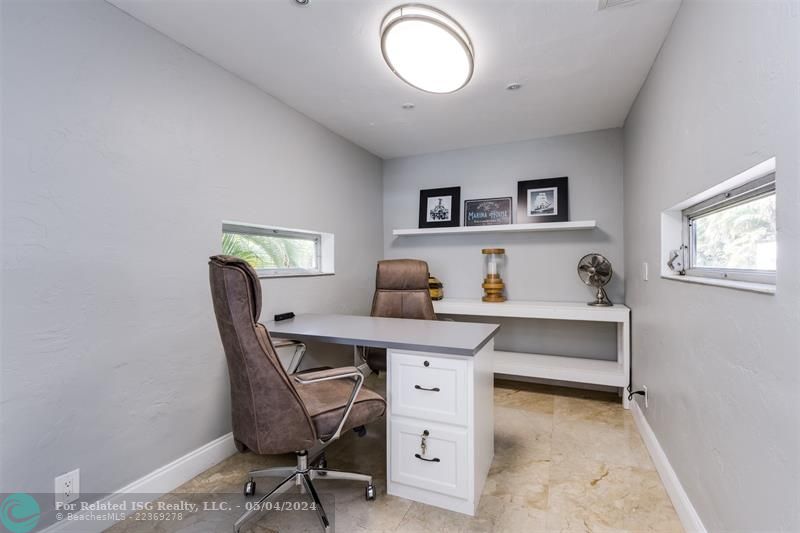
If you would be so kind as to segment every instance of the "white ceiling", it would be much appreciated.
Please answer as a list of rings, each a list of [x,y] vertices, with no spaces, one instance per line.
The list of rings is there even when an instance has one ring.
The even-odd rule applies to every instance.
[[[450,95],[428,94],[412,88],[393,75],[382,59],[379,44],[379,25],[384,15],[403,0],[311,0],[305,8],[292,0],[108,0],[120,8],[378,156],[388,158],[621,126],[654,60],[680,4],[680,0],[642,0],[598,12],[598,0],[428,0],[428,4],[446,11],[466,29],[475,48],[475,73],[468,86]],[[521,91],[507,91],[504,87],[511,82],[523,83]],[[400,108],[407,101],[416,105],[412,111]]]

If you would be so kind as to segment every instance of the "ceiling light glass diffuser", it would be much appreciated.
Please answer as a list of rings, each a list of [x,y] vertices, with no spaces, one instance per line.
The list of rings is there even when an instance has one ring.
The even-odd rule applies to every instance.
[[[413,4],[409,4],[395,8],[388,13],[381,24],[381,47],[384,59],[391,70],[405,82],[423,91],[434,93],[452,93],[466,85],[472,77],[474,65],[474,54],[472,44],[467,34],[457,22],[443,12],[431,7]]]

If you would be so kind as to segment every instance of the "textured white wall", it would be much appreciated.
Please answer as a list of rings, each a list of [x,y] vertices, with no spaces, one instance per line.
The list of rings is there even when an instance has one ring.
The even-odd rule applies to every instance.
[[[103,1],[3,1],[3,174],[2,429],[3,490],[52,491],[53,476],[80,466],[82,492],[110,492],[229,431],[228,380],[208,289],[207,257],[220,251],[221,220],[228,219],[326,231],[336,235],[336,276],[263,281],[265,314],[288,310],[368,313],[376,261],[381,255],[381,161]]]
[[[522,300],[590,301],[592,293],[577,277],[577,261],[588,252],[600,252],[611,261],[616,275],[607,288],[612,301],[624,303],[623,220],[622,166],[623,160],[622,130],[612,129],[600,131],[387,160],[383,168],[385,257],[390,258],[416,258],[426,260],[433,274],[444,282],[446,297],[479,298],[482,294],[482,247],[502,247],[506,249],[507,268],[504,277],[508,298]],[[517,181],[558,176],[569,176],[570,220],[596,219],[599,227],[595,230],[513,234],[394,237],[391,231],[396,228],[415,228],[418,224],[419,190],[438,187],[461,186],[462,216],[464,199],[512,196],[516,212]],[[503,327],[496,342],[501,349],[565,355],[600,355],[616,359],[616,332],[613,324],[571,323],[555,321],[502,320]]]
[[[800,106],[798,67],[800,63],[800,4],[796,1],[738,1],[684,0],[670,33],[625,125],[625,248],[627,273],[638,272],[644,260],[650,263],[650,282],[633,275],[626,278],[626,297],[633,310],[633,369],[635,386],[647,385],[650,398],[645,414],[708,531],[800,531],[800,327],[800,191],[798,173]],[[777,294],[773,296],[659,279],[659,224],[659,212],[772,156],[777,156],[778,275]]]

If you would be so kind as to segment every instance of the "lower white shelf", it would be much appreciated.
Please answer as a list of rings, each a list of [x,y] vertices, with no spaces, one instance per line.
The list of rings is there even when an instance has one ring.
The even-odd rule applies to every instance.
[[[477,299],[446,298],[433,303],[436,314],[449,315],[467,315],[500,318],[512,317],[542,320],[564,320],[615,323],[617,331],[617,349],[616,360],[605,360],[503,351],[495,351],[493,357],[493,371],[498,374],[625,388],[628,383],[630,364],[630,309],[623,304],[616,304],[612,307],[592,307],[583,302],[508,301],[501,303],[487,303]],[[622,405],[627,410],[630,404],[627,395],[622,394]]]
[[[626,387],[628,378],[622,364],[615,361],[600,360],[583,358],[501,351],[494,350],[494,373],[499,374],[532,377],[555,380],[620,387]]]

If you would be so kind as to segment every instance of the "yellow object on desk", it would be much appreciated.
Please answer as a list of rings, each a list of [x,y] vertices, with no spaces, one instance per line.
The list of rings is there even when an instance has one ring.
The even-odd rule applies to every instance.
[[[437,301],[442,300],[443,296],[443,284],[438,278],[429,275],[428,281],[429,289],[430,296],[432,300]]]

